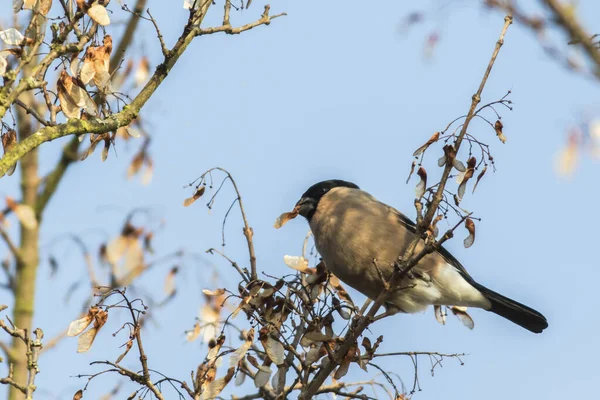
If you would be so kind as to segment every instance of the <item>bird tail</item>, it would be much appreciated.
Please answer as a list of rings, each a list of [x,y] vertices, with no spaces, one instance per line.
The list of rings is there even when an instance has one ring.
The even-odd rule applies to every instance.
[[[548,323],[546,319],[542,314],[535,310],[478,284],[473,285],[491,302],[491,308],[488,310],[507,319],[516,324],[534,333],[541,333],[544,329],[548,327]]]

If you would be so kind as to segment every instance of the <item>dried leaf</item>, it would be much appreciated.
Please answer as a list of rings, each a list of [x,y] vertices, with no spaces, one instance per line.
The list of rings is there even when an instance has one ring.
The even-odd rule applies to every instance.
[[[474,327],[474,321],[466,311],[468,309],[465,307],[451,306],[451,310],[455,316],[456,315],[463,324],[464,325],[468,328],[472,330]]]
[[[266,385],[269,381],[272,372],[270,368],[271,367],[263,366],[258,366],[258,370],[255,375],[254,379],[254,383],[256,388],[260,388]]]
[[[127,171],[127,175],[128,179],[129,179],[138,173],[143,165],[145,156],[144,152],[140,151],[140,152],[136,153],[129,166]]]
[[[215,380],[211,382],[205,387],[201,397],[202,400],[211,400],[216,398],[225,387],[231,380],[235,372],[235,367],[230,367],[227,372],[227,374],[223,377]]]
[[[238,373],[236,376],[234,383],[235,386],[241,386],[245,382],[246,374],[244,373]],[[245,362],[243,363],[247,365]]]
[[[146,160],[146,168],[142,176],[141,181],[143,185],[148,185],[152,181],[153,173],[153,164],[151,159],[147,157]]]
[[[475,226],[473,221],[470,217],[465,220],[465,227],[468,231],[469,232],[469,236],[468,237],[464,239],[464,248],[468,248],[472,246],[475,240]]]
[[[25,0],[24,3],[24,9],[33,9],[34,6],[37,1],[38,0]]]
[[[422,167],[420,167],[417,173],[417,174],[421,179],[416,186],[415,192],[416,194],[416,198],[419,199],[423,196],[426,190],[427,180],[427,175],[426,170]]]
[[[24,3],[24,0],[13,0],[13,11],[14,13],[18,13],[22,8]]]
[[[79,336],[78,341],[77,352],[79,353],[88,351],[91,347],[94,341],[97,334],[102,327],[107,321],[108,313],[103,310],[99,310],[94,318],[94,323],[93,327],[85,332]]]
[[[192,342],[196,340],[199,335],[201,331],[201,326],[199,322],[196,322],[194,326],[194,329],[186,332],[186,340],[190,342]]]
[[[502,143],[506,143],[506,137],[503,132],[503,126],[502,122],[498,119],[495,123],[494,128],[498,137]]]
[[[446,163],[447,159],[446,155],[444,155],[438,159],[438,165],[439,167],[443,167]]]
[[[80,334],[91,324],[99,310],[97,307],[91,307],[88,313],[85,317],[75,320],[70,323],[68,328],[67,335],[71,337],[76,336]]]
[[[105,162],[108,156],[111,143],[110,138],[109,140],[108,138],[104,140],[104,147],[101,154],[101,158],[102,162]]]
[[[230,367],[237,367],[239,363],[243,360],[248,350],[249,350],[253,343],[255,330],[251,329],[246,335],[245,342],[231,355],[230,360]]]
[[[52,0],[40,0],[40,4],[38,10],[43,16],[47,15],[51,8],[52,4]]]
[[[79,76],[83,84],[87,84],[92,81],[96,72],[94,65],[94,60],[95,52],[93,46],[87,49],[84,57],[83,64],[79,72]],[[76,76],[73,72],[72,70],[73,75]]]
[[[216,340],[214,338],[212,339],[208,342],[209,350],[208,354],[207,355],[207,361],[208,361],[210,365],[214,365],[219,356],[219,352],[226,339],[224,335],[220,335]]]
[[[314,274],[315,270],[308,267],[308,260],[301,256],[296,256],[284,255],[284,261],[287,266],[298,271],[302,273],[310,274]]]
[[[348,351],[342,362],[336,371],[334,375],[334,379],[339,380],[344,377],[347,373],[350,365],[352,361],[358,350],[358,347],[355,343]]]
[[[273,376],[271,380],[271,386],[275,388],[278,386],[279,380],[281,373],[285,373],[284,368],[285,367],[281,366],[279,367],[278,367],[276,372]]]
[[[81,389],[79,390],[74,394],[73,399],[74,400],[81,400],[83,396],[83,392]]]
[[[406,183],[407,185],[414,171],[416,165],[416,161],[414,160],[413,160],[410,171],[408,177],[406,181]]]
[[[57,82],[57,88],[61,109],[67,118],[80,118],[80,109],[82,108],[89,114],[96,117],[98,114],[96,105],[85,88],[84,84],[78,79],[70,76],[63,69]]]
[[[465,172],[466,170],[466,168],[463,162],[455,158],[453,160],[453,167],[459,171],[461,172]]]
[[[290,220],[295,218],[299,215],[297,210],[293,210],[292,212],[285,212],[280,215],[276,220],[274,227],[277,229],[281,228],[282,226]]]
[[[313,347],[307,352],[305,360],[306,364],[309,365],[316,363],[317,361],[327,354],[327,350],[323,344],[321,344],[314,347]]]
[[[573,129],[569,132],[567,144],[561,151],[558,156],[556,166],[557,171],[560,175],[565,176],[570,176],[574,171],[577,164],[578,156],[578,146],[580,141],[581,133],[578,129]]]
[[[34,211],[32,207],[28,205],[24,204],[17,204],[13,207],[10,207],[15,214],[22,225],[28,229],[35,229],[38,225],[37,219]]]
[[[267,339],[262,341],[263,346],[267,354],[271,361],[277,365],[282,365],[285,361],[285,354],[283,345],[279,342],[268,335]]]
[[[189,198],[185,199],[183,203],[184,207],[187,207],[193,203],[203,195],[205,191],[206,187],[202,184],[201,186],[197,188],[193,196]]]
[[[225,289],[224,288],[220,288],[213,291],[206,289],[205,289],[202,291],[205,295],[210,296],[220,296],[224,294],[225,293]]]
[[[435,317],[438,322],[443,325],[445,325],[446,321],[446,314],[442,306],[436,305],[434,305],[434,311]]]
[[[125,351],[119,356],[115,362],[115,364],[117,364],[122,361],[132,347],[133,345],[133,340],[130,339],[125,345],[126,347]]]
[[[466,185],[469,180],[474,174],[474,170],[476,163],[475,157],[471,157],[468,162],[468,166],[464,173],[461,174],[457,177],[457,181],[460,183],[457,194],[460,201],[461,200],[466,190]]]
[[[0,39],[6,43],[6,45],[13,46],[17,46],[21,45],[25,38],[19,31],[14,28],[10,28],[0,32]]]
[[[333,339],[332,338],[332,337],[328,335],[323,334],[321,331],[317,330],[313,330],[306,333],[303,337],[304,339],[315,342],[327,342]]]
[[[88,16],[95,22],[102,26],[106,26],[110,24],[110,19],[107,11],[104,5],[102,5],[99,1],[95,1],[87,11]]]
[[[8,63],[5,57],[0,56],[0,77],[2,77],[5,75],[8,64]]]
[[[11,151],[14,147],[17,141],[16,135],[16,131],[11,129],[1,135],[1,140],[3,148],[4,154],[6,154]],[[17,163],[15,162],[11,168],[6,172],[6,175],[11,176],[14,172],[16,168]]]
[[[475,184],[473,188],[472,193],[474,193],[474,192],[477,187],[479,183],[479,182],[484,175],[487,170],[487,165],[485,165],[481,172],[478,175]]]
[[[417,149],[413,154],[414,157],[417,157],[427,149],[430,145],[434,143],[439,139],[440,133],[441,132],[435,132],[429,139],[426,143]]]
[[[215,338],[218,332],[219,322],[219,312],[209,305],[205,304],[200,311],[200,321],[204,324],[203,334],[203,338],[204,342],[209,342],[210,340]]]
[[[141,59],[137,69],[134,75],[134,87],[138,87],[142,85],[147,81],[149,74],[150,70],[150,66],[148,57],[144,56]]]
[[[174,294],[176,290],[175,283],[175,277],[178,271],[178,267],[176,266],[172,268],[171,269],[165,279],[164,287],[164,291],[167,296],[170,296]]]

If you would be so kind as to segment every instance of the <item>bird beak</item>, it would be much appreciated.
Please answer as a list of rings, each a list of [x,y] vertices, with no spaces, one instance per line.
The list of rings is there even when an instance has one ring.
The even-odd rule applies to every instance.
[[[314,199],[308,198],[301,198],[296,204],[294,211],[303,216],[306,217],[312,213],[314,211],[315,207],[315,203]]]

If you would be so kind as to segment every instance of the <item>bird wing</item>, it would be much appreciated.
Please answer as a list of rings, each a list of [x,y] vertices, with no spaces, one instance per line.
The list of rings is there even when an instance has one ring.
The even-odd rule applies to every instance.
[[[449,251],[442,246],[440,246],[436,252],[443,258],[445,262],[455,267],[461,275],[466,280],[470,283],[474,283],[474,280],[469,274],[463,266]],[[387,206],[394,215],[398,218],[398,222],[404,226],[408,230],[412,233],[416,235],[416,224],[409,218],[402,213],[391,206]]]

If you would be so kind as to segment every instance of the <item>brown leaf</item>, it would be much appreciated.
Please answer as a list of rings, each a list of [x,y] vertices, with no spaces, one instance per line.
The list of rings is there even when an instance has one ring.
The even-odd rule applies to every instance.
[[[138,87],[142,85],[147,81],[149,74],[150,70],[150,66],[148,57],[144,56],[141,59],[137,69],[134,75],[134,79],[135,87]]]
[[[466,186],[469,179],[471,179],[474,174],[474,170],[476,163],[475,157],[471,157],[468,162],[468,165],[465,171],[457,177],[457,180],[460,184],[458,190],[457,194],[460,201],[461,200],[466,190]]]
[[[147,157],[146,158],[145,160],[146,164],[146,168],[142,176],[141,181],[143,185],[147,185],[152,181],[153,173],[153,163],[151,158]]]
[[[220,296],[224,294],[225,293],[225,289],[224,288],[220,288],[213,291],[206,289],[205,289],[202,291],[205,295],[210,296]]]
[[[201,327],[200,322],[196,322],[193,330],[189,331],[186,332],[186,340],[190,342],[191,342],[195,341],[198,337],[201,331]]]
[[[284,255],[284,261],[287,266],[298,271],[302,273],[309,274],[314,274],[315,270],[308,267],[308,260],[301,256],[296,256]]]
[[[434,305],[434,314],[437,321],[438,322],[443,325],[445,325],[446,321],[446,314],[443,309],[442,306],[436,305]]]
[[[85,332],[79,336],[78,341],[77,352],[79,353],[88,351],[91,347],[94,341],[97,334],[106,322],[108,317],[108,313],[103,310],[98,310],[98,311],[94,318],[94,323],[93,327]]]
[[[282,365],[285,361],[285,354],[283,345],[279,342],[270,336],[266,336],[268,337],[264,340],[260,340],[267,354],[271,361],[277,365]]]
[[[334,375],[334,379],[338,380],[342,378],[347,374],[350,364],[352,361],[358,350],[358,347],[355,343],[348,351],[342,362],[336,371]]]
[[[253,327],[245,336],[245,342],[231,355],[230,360],[230,367],[237,367],[244,358],[248,350],[249,350],[253,343],[255,331]]]
[[[495,122],[494,127],[494,128],[498,137],[502,143],[506,143],[506,137],[503,132],[503,126],[502,122],[499,119]]]
[[[440,133],[441,132],[435,132],[429,139],[426,143],[417,149],[413,154],[414,157],[417,157],[427,149],[430,145],[434,143],[439,139]]]
[[[127,172],[127,174],[128,180],[139,172],[144,163],[145,153],[141,151],[137,153],[136,153],[129,166]]]
[[[25,228],[30,229],[35,229],[38,225],[37,219],[34,211],[32,207],[25,204],[17,203],[11,198],[7,196],[6,201],[7,207],[11,209],[16,216],[19,221]]]
[[[197,188],[193,196],[189,198],[185,199],[183,203],[184,207],[188,207],[203,195],[205,191],[206,187],[202,185],[198,188]]]
[[[451,309],[452,313],[457,316],[462,323],[467,327],[472,330],[474,327],[474,321],[466,311],[468,309],[465,307],[452,306]]]
[[[487,170],[487,165],[485,165],[481,172],[478,175],[475,184],[473,188],[472,192],[473,194],[475,190],[479,183],[479,182],[484,175]]]
[[[465,172],[466,170],[466,168],[463,162],[455,158],[453,160],[453,167],[459,171],[460,172]]]
[[[304,339],[315,342],[327,342],[333,339],[332,338],[332,337],[328,335],[323,334],[320,330],[314,330],[306,333],[303,337]]]
[[[298,216],[298,210],[294,209],[293,211],[289,212],[285,212],[280,215],[276,220],[274,227],[277,229],[281,228],[282,226],[290,220],[293,219]]]
[[[91,307],[86,316],[82,318],[75,320],[71,322],[68,328],[67,335],[72,337],[81,334],[92,322],[99,311],[98,307]]]
[[[207,385],[206,386],[201,396],[201,400],[211,400],[216,398],[219,394],[231,380],[235,372],[236,367],[230,367],[227,372],[227,373],[224,377],[214,380]]]
[[[52,4],[52,0],[40,0],[40,4],[38,10],[43,16],[47,15],[51,8]]]
[[[106,26],[110,24],[110,19],[107,11],[104,5],[102,5],[100,1],[95,1],[87,11],[88,16],[95,22],[102,26]]]
[[[571,129],[568,135],[568,140],[566,145],[560,152],[557,158],[556,169],[559,174],[563,176],[568,176],[572,175],[576,167],[579,155],[579,151],[578,149],[581,136],[581,132],[577,129]]]
[[[417,164],[415,160],[413,160],[410,171],[408,177],[406,181],[406,184],[408,184],[413,173],[416,165]]]
[[[178,267],[176,266],[172,268],[171,269],[165,279],[164,287],[164,291],[167,296],[170,296],[174,294],[176,290],[175,283],[175,277],[178,271]]]
[[[79,79],[69,76],[67,72],[63,69],[57,82],[57,90],[61,109],[67,118],[74,118],[79,119],[81,114],[80,108],[83,108],[89,115],[97,116],[97,106],[86,90],[84,85]]]
[[[258,366],[258,370],[255,375],[254,379],[254,383],[256,388],[260,388],[266,385],[269,381],[272,372],[269,366]]]
[[[83,392],[81,389],[79,390],[74,394],[73,399],[74,400],[81,400],[83,396]]]
[[[417,183],[415,191],[416,195],[416,198],[419,199],[423,196],[426,190],[427,180],[427,175],[426,170],[422,167],[420,167],[417,173],[417,175],[422,179]]]
[[[104,147],[101,154],[101,158],[102,162],[106,161],[106,160],[108,156],[111,143],[111,142],[109,138],[105,138],[107,139],[104,139]]]
[[[115,362],[115,364],[117,364],[122,361],[132,347],[133,345],[133,340],[130,339],[125,345],[126,347],[125,351],[119,356]]]
[[[225,335],[220,335],[216,340],[214,339],[210,340],[208,344],[209,348],[209,351],[207,355],[207,359],[213,366],[216,361],[219,355],[219,352],[226,339]]]
[[[468,237],[464,239],[464,248],[468,248],[472,246],[475,240],[475,226],[473,221],[470,217],[465,220],[465,227],[468,231],[469,232],[469,236]]]
[[[16,135],[16,131],[11,129],[1,135],[1,138],[4,154],[6,154],[11,151],[14,147],[17,141]],[[14,172],[16,168],[17,163],[15,162],[6,173],[7,176],[11,176]]]

